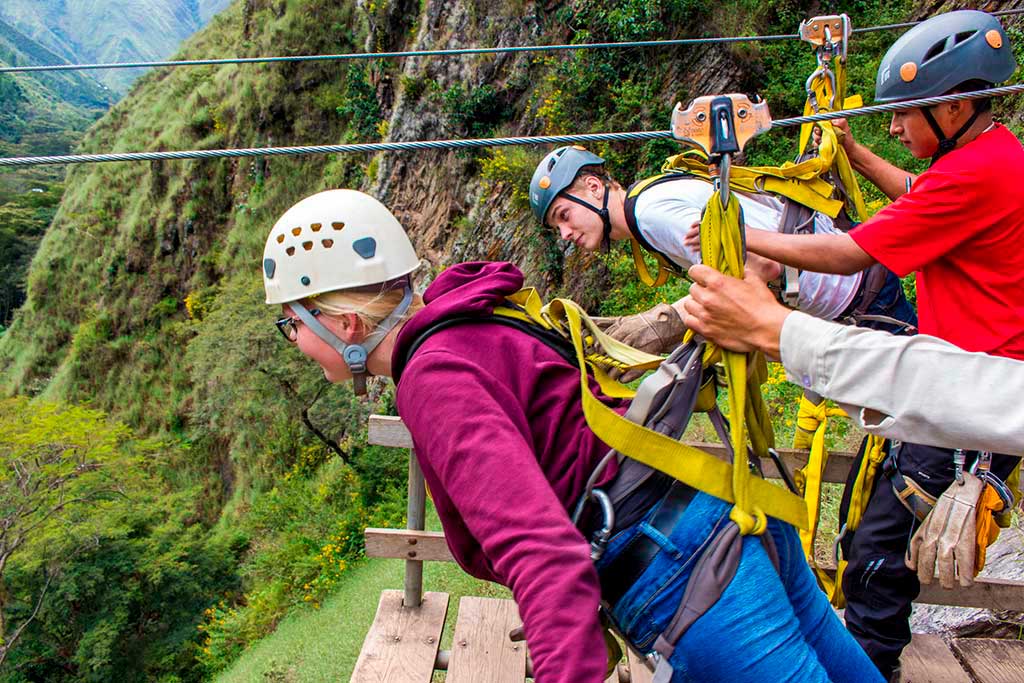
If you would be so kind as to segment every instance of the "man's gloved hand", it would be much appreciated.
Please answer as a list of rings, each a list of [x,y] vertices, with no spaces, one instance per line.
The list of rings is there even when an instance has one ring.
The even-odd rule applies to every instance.
[[[681,342],[686,329],[679,315],[673,307],[666,303],[661,303],[646,311],[631,316],[611,317],[597,317],[591,318],[604,332],[615,339],[644,352],[655,354],[662,354],[670,352]]]
[[[966,471],[963,475],[963,483],[953,482],[941,496],[912,538],[906,563],[909,568],[917,571],[921,584],[930,584],[937,572],[942,588],[952,589],[956,580],[963,586],[971,586],[974,581],[976,556],[977,506],[986,483]]]

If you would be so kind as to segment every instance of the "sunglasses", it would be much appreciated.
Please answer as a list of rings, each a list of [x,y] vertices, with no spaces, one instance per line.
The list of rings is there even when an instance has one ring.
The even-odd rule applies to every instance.
[[[284,336],[287,341],[293,343],[297,340],[298,332],[298,325],[301,321],[298,317],[288,316],[275,321],[275,325],[280,333]],[[309,309],[310,314],[315,317],[321,314],[320,309]]]

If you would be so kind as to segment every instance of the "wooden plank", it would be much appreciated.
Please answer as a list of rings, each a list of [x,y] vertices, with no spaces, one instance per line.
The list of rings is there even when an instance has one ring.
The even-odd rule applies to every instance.
[[[935,581],[931,584],[922,586],[921,593],[916,602],[932,604],[981,608],[996,610],[1007,610],[1024,613],[1024,582],[994,578],[977,578],[971,587],[964,588],[957,586],[950,590],[944,589]]]
[[[929,634],[913,634],[911,644],[904,650],[901,658],[902,674],[902,683],[972,683],[970,679],[961,667],[955,656],[940,636]]]
[[[987,639],[958,639],[953,641],[952,647],[959,655],[965,667],[978,683],[1019,683],[1024,680],[1024,641]]]
[[[400,417],[376,415],[371,415],[369,419],[367,442],[372,445],[403,448],[413,448],[412,438]]]
[[[467,596],[460,599],[458,616],[453,638],[451,659],[445,683],[523,683],[526,675],[526,658],[527,650],[525,642],[512,642],[509,638],[509,631],[522,624],[515,601],[510,600]]]
[[[368,443],[372,444],[392,447],[409,448],[413,446],[411,436],[399,417],[374,415],[369,417]],[[824,481],[835,483],[845,482],[856,454],[849,452],[832,452],[824,474]],[[790,470],[800,468],[807,462],[807,450],[777,449],[781,457]],[[724,460],[730,459],[725,446],[719,443],[688,442],[688,444],[706,451]],[[769,459],[762,459],[762,466],[767,477],[777,477],[777,472],[773,462]]]
[[[419,531],[405,529],[367,528],[364,532],[366,556],[370,557],[425,561],[454,561],[446,543],[443,532]]]
[[[630,683],[652,683],[653,679],[653,674],[647,666],[643,657],[636,653],[632,648],[627,648],[627,656],[629,671],[629,679]]]
[[[922,586],[921,592],[915,603],[981,608],[997,610],[1024,611],[1024,582],[997,578],[977,578],[971,587],[955,586],[951,589],[944,589],[936,582]],[[834,579],[836,567],[821,563],[820,567]]]
[[[937,582],[923,587],[916,603],[970,607],[1024,612],[1024,582],[994,578],[978,578],[970,588],[956,586],[952,589],[943,589]],[[365,530],[366,554],[371,557],[398,559],[418,559],[426,561],[453,561],[442,533],[389,529],[369,528]],[[834,577],[834,568],[823,564],[822,569]],[[409,556],[414,552],[416,557]]]
[[[389,590],[382,593],[375,619],[367,635],[350,679],[350,683],[428,683],[433,676],[434,664],[446,615],[449,598],[448,593],[430,592],[424,594],[419,608],[404,608],[403,603],[403,591]]]

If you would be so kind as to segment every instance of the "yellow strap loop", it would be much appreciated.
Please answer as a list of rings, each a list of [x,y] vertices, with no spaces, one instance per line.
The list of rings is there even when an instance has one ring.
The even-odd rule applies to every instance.
[[[760,390],[760,385],[767,376],[767,368],[760,353],[745,354],[718,348],[709,343],[705,353],[704,362],[707,366],[720,357],[725,369],[728,392],[730,431],[730,443],[733,454],[731,489],[734,505],[729,517],[739,526],[742,535],[764,533],[767,522],[765,511],[751,498],[752,486],[761,479],[752,476],[747,457],[747,426],[751,427],[750,439],[756,455],[765,455],[774,442],[774,436]],[[700,226],[702,262],[728,275],[743,278],[745,256],[742,238],[742,214],[737,197],[731,194],[727,205],[723,209],[720,191],[716,190],[709,200]]]
[[[657,261],[658,265],[658,269],[656,277],[651,275],[643,256],[643,249],[636,239],[631,239],[631,247],[634,264],[637,273],[642,282],[651,287],[659,287],[667,282],[670,272],[666,267],[663,257],[658,254],[653,254]]]
[[[625,419],[594,396],[590,391],[582,330],[588,319],[576,303],[566,299],[556,299],[543,308],[543,314],[546,319],[560,325],[569,332],[581,369],[580,382],[584,414],[588,426],[605,444],[623,454],[658,470],[692,487],[728,502],[735,503],[733,492],[734,467],[705,452]],[[745,509],[754,517],[772,516],[802,529],[806,526],[806,508],[801,498],[763,479],[750,477],[745,491],[749,502]],[[749,473],[743,449],[740,454],[744,458],[741,468]]]

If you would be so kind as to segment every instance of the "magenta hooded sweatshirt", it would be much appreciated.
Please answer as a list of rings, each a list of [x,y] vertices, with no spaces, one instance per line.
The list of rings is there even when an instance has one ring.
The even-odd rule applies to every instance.
[[[608,449],[586,426],[579,394],[579,370],[542,342],[521,331],[497,324],[458,325],[433,333],[406,364],[397,385],[397,410],[408,428],[453,556],[469,574],[509,586],[519,607],[538,683],[598,682],[603,680],[607,657],[597,615],[600,593],[597,575],[589,556],[589,544],[568,517],[594,467]],[[398,336],[394,358],[403,358],[410,344],[432,323],[457,315],[485,316],[523,286],[523,274],[510,263],[475,262],[457,265],[444,271],[423,294],[427,306],[410,320]],[[602,397],[608,405],[625,410],[625,403]],[[614,475],[614,463],[602,477],[602,482]]]

